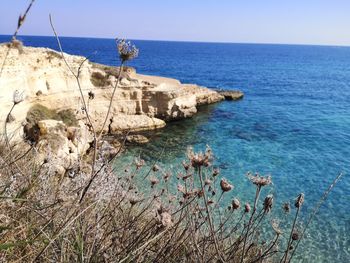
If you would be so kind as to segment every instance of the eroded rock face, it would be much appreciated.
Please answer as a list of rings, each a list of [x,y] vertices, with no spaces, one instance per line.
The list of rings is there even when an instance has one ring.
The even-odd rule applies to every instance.
[[[38,156],[38,163],[50,163],[52,171],[58,175],[63,175],[68,170],[73,168],[86,153],[89,148],[93,138],[91,134],[84,123],[80,121],[78,127],[67,127],[62,121],[52,120],[43,120],[38,122],[40,132],[37,144]]]
[[[197,113],[197,105],[212,103],[222,100],[223,96],[212,90],[194,85],[185,85],[174,79],[152,76],[138,75],[134,69],[126,66],[122,72],[120,84],[116,91],[107,125],[103,127],[103,122],[106,115],[119,69],[86,61],[81,68],[79,80],[95,130],[99,132],[103,129],[104,134],[110,130],[114,132],[129,129],[134,131],[160,128],[165,126],[163,119],[167,121],[189,117]],[[22,129],[18,128],[25,124],[26,113],[35,104],[40,104],[48,108],[57,110],[72,109],[80,120],[86,122],[83,102],[74,76],[70,73],[62,59],[61,54],[50,49],[44,48],[23,47],[22,51],[13,48],[9,51],[0,80],[0,122],[3,124],[12,105],[12,97],[15,90],[25,91],[25,100],[16,106],[11,114],[12,118],[7,127],[8,132],[15,139],[21,138]],[[72,69],[77,70],[84,57],[63,54]],[[0,47],[0,60],[2,62],[9,48],[3,43]],[[4,125],[0,125],[1,133]]]

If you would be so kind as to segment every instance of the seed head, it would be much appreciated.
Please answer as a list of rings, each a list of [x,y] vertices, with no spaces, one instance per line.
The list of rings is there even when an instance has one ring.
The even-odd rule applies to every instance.
[[[202,166],[206,167],[210,166],[212,159],[212,153],[210,148],[208,146],[205,153],[200,152],[196,153],[194,153],[192,148],[189,148],[187,152],[188,159],[190,160],[192,167],[197,168],[201,167]]]
[[[153,171],[156,172],[160,170],[159,166],[155,164],[152,168]]]
[[[214,168],[213,171],[212,176],[215,177],[219,175],[220,171],[218,168]]]
[[[214,204],[214,201],[210,199],[209,198],[207,202],[209,206],[210,205]]]
[[[130,41],[126,41],[125,39],[116,39],[117,49],[118,49],[119,57],[123,63],[124,62],[125,62],[133,59],[137,57],[139,53],[139,49],[137,49],[135,45],[132,45]]]
[[[232,209],[235,210],[240,208],[240,201],[236,198],[235,197],[232,201]]]
[[[304,202],[304,194],[302,193],[300,194],[299,194],[295,202],[295,206],[296,208],[300,208]]]
[[[245,213],[249,213],[251,209],[250,205],[251,204],[247,203],[245,205]]]
[[[184,186],[180,184],[178,184],[177,189],[178,191],[184,194],[186,191]]]
[[[190,165],[184,161],[183,160],[182,164],[185,170],[187,171],[189,169]]]
[[[24,100],[24,91],[21,92],[17,90],[15,90],[13,94],[13,102],[15,105],[18,104]]]
[[[173,224],[171,215],[167,212],[163,212],[160,214],[161,220],[161,224],[165,227],[167,228],[172,226]]]
[[[142,159],[135,159],[136,170],[137,169],[138,170],[143,166],[145,165],[145,161]]]
[[[287,202],[283,204],[283,209],[285,213],[289,213],[290,211],[290,206],[289,202]]]
[[[160,182],[159,181],[156,177],[152,177],[150,178],[151,186],[152,187]]]
[[[223,179],[221,179],[220,184],[220,186],[223,192],[227,192],[232,190],[233,189],[233,185],[232,185],[227,182],[227,180]]]
[[[292,234],[292,240],[297,241],[295,240],[299,240],[300,236],[298,231],[296,230],[294,230]]]
[[[279,221],[275,219],[274,219],[271,224],[271,225],[273,229],[277,235],[281,235],[283,232],[279,227]]]
[[[206,186],[210,186],[212,183],[213,182],[209,179],[206,179],[204,182],[204,183]]]
[[[273,196],[271,195],[269,195],[265,198],[264,203],[264,209],[265,213],[269,213],[271,211],[273,203]]]
[[[250,181],[254,184],[260,187],[270,185],[272,183],[271,176],[267,176],[265,177],[258,174],[257,174],[254,176],[249,173],[248,175],[247,175]]]

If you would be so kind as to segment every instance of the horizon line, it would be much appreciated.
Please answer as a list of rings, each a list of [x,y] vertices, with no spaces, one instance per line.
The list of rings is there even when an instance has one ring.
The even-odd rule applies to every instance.
[[[191,43],[224,44],[236,44],[259,45],[278,45],[301,46],[310,46],[333,47],[350,47],[350,44],[325,44],[303,43],[292,43],[270,42],[241,42],[219,41],[211,41],[189,40],[179,40],[157,39],[140,39],[126,38],[126,39],[134,41],[149,41],[168,42]],[[73,38],[98,39],[113,40],[116,38],[107,37],[85,36],[58,36],[61,38]],[[55,38],[55,36],[53,35],[33,35],[21,34],[16,36],[21,37],[51,37]],[[13,35],[9,34],[0,34],[0,36],[6,36],[10,37]]]

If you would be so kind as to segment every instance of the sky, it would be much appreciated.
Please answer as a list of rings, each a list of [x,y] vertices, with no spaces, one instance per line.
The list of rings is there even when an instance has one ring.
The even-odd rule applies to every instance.
[[[19,33],[23,35],[30,35],[49,36],[53,35],[49,22],[48,15],[52,14],[56,29],[60,36],[74,36],[108,38],[120,38],[154,40],[196,41],[205,42],[263,43],[303,44],[342,45],[350,46],[350,0],[123,0],[36,0],[26,22]],[[24,12],[29,0],[1,0],[0,7],[0,34],[14,34],[19,14]]]

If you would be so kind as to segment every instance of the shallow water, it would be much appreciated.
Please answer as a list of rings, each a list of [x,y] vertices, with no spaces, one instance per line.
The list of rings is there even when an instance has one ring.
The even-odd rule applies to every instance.
[[[258,171],[263,174],[272,174],[274,185],[270,192],[274,193],[277,203],[276,207],[286,200],[292,200],[301,192],[305,193],[304,217],[316,203],[336,175],[342,171],[345,176],[331,193],[311,227],[307,238],[303,242],[303,262],[347,262],[350,257],[350,167],[350,47],[336,47],[275,45],[223,44],[141,41],[135,41],[140,50],[140,57],[131,63],[140,73],[166,76],[177,78],[186,83],[195,83],[206,86],[230,89],[241,89],[245,94],[245,98],[238,102],[224,102],[209,106],[202,107],[199,114],[188,120],[170,123],[165,129],[153,133],[149,144],[141,149],[136,147],[129,149],[127,154],[118,160],[118,165],[125,165],[141,152],[144,159],[154,162],[154,156],[158,157],[159,150],[166,146],[165,153],[160,161],[162,166],[175,169],[176,165],[184,159],[187,146],[192,145],[196,149],[203,150],[208,143],[216,156],[216,165],[220,167],[222,174],[236,185],[236,194],[243,200],[252,200],[253,191],[244,175],[248,171]],[[62,44],[66,52],[88,56],[92,55],[91,60],[112,65],[117,63],[113,40],[102,39],[62,38]],[[57,47],[53,38],[31,37],[21,37],[27,45]],[[7,38],[0,36],[0,43]]]

